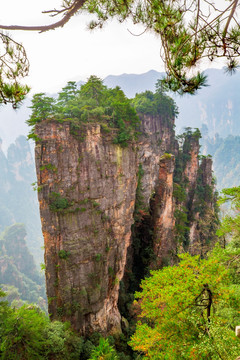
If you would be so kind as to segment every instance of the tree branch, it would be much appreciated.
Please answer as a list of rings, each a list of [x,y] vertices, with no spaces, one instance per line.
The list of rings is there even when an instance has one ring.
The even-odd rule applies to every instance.
[[[226,35],[231,21],[233,17],[236,10],[236,8],[238,4],[239,0],[234,0],[234,2],[232,4],[232,9],[230,13],[225,27],[223,31],[222,39],[224,51],[224,56],[226,53]]]
[[[231,4],[233,5],[230,15],[229,14],[228,19],[225,27],[223,31],[223,39],[225,39],[228,29],[228,28],[233,17],[237,6],[239,1],[240,0],[233,0],[235,1]]]
[[[8,25],[1,25],[0,23],[0,29],[7,30],[17,30],[34,31],[38,31],[43,32],[61,27],[62,27],[69,21],[71,17],[77,13],[82,7],[86,1],[87,0],[74,0],[72,6],[66,9],[67,11],[66,13],[60,21],[53,23],[49,25],[37,26],[30,26],[12,25],[6,26]],[[59,11],[62,12],[64,11]]]

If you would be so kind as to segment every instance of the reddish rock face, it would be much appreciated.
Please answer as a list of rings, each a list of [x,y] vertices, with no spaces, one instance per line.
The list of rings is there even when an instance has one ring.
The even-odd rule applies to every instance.
[[[40,207],[45,246],[46,280],[49,303],[49,312],[54,319],[59,318],[70,320],[73,326],[83,334],[93,331],[99,331],[106,333],[120,330],[120,315],[117,307],[119,283],[123,275],[126,259],[126,253],[130,242],[136,187],[137,159],[135,148],[131,146],[125,149],[112,144],[112,138],[101,134],[100,125],[94,125],[88,126],[79,134],[80,140],[75,136],[71,135],[69,124],[62,125],[55,122],[43,122],[37,129],[38,136],[42,139],[41,144],[36,146],[36,163],[38,178]]]
[[[145,206],[149,208],[149,201],[155,192],[155,188],[158,180],[159,172],[159,168],[161,156],[165,153],[169,153],[176,154],[178,145],[175,139],[175,133],[173,128],[174,123],[174,119],[167,119],[160,116],[152,116],[148,115],[141,118],[142,123],[141,130],[144,135],[139,139],[138,148],[138,157],[143,169],[142,188],[142,193],[144,200]]]

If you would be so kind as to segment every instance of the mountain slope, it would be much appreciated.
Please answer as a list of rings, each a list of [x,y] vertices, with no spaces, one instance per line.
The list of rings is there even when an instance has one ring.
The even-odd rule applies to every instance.
[[[16,139],[15,143],[10,145],[6,156],[0,148],[0,164],[1,168],[0,181],[0,231],[4,231],[5,227],[15,224],[13,223],[24,223],[27,231],[27,237],[26,241],[29,249],[34,256],[36,262],[38,263],[42,262],[43,253],[41,247],[43,243],[41,229],[38,205],[37,196],[36,192],[33,191],[31,184],[36,181],[35,168],[34,162],[31,153],[29,144],[24,136],[20,136]]]

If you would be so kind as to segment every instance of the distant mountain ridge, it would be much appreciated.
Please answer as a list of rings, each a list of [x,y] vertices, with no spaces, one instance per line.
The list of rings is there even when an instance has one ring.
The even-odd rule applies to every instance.
[[[233,76],[226,75],[223,69],[209,69],[204,72],[208,77],[208,86],[199,90],[196,95],[186,95],[182,97],[171,93],[170,96],[174,98],[179,108],[179,116],[176,120],[176,127],[178,132],[185,127],[201,128],[203,124],[207,125],[209,136],[214,136],[217,132],[222,138],[231,135],[240,135],[240,104],[238,95],[240,92],[240,71],[237,71]],[[164,73],[152,70],[146,73],[137,75],[135,74],[125,74],[117,76],[107,76],[104,81],[106,85],[113,87],[119,85],[128,97],[134,97],[136,93],[142,92],[146,90],[154,91],[156,81],[164,76]]]
[[[155,85],[158,79],[162,78],[164,75],[163,71],[162,73],[152,70],[147,72],[142,74],[123,74],[118,76],[116,75],[109,75],[104,79],[104,83],[109,87],[120,86],[122,90],[123,90],[127,97],[132,98],[138,93],[143,92],[147,90],[155,91]]]

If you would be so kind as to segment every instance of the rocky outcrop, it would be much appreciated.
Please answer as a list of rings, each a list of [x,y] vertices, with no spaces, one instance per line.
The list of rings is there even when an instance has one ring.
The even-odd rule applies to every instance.
[[[37,124],[35,132],[40,140],[36,147],[36,161],[41,219],[45,243],[46,280],[49,303],[49,312],[54,319],[70,320],[73,326],[83,334],[88,334],[93,331],[108,333],[121,331],[121,318],[118,308],[119,284],[125,273],[134,271],[144,276],[144,267],[150,266],[156,268],[173,262],[178,250],[176,235],[176,224],[175,209],[180,208],[184,202],[189,204],[190,198],[195,199],[194,194],[198,181],[198,150],[189,148],[191,155],[183,173],[185,178],[190,178],[191,189],[185,190],[190,195],[181,203],[174,198],[174,187],[175,157],[180,155],[173,128],[174,119],[158,116],[143,115],[141,119],[141,130],[142,134],[137,142],[133,142],[124,148],[114,144],[111,132],[104,132],[100,124],[84,124],[81,129],[73,130],[69,122],[59,123],[53,120],[46,120]],[[151,247],[152,255],[142,261],[139,257],[141,250]],[[204,172],[210,171],[206,164]]]

